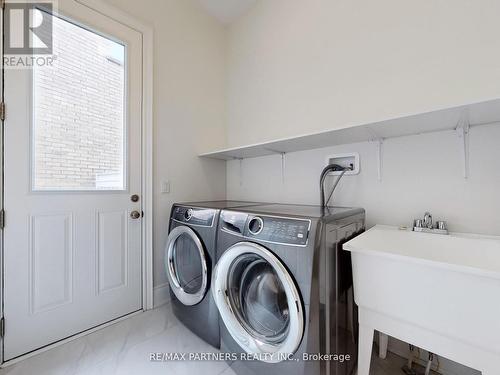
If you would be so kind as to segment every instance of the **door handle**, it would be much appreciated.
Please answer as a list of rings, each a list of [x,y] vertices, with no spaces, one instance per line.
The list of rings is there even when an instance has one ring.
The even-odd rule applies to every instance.
[[[141,213],[139,211],[135,210],[130,213],[130,217],[133,219],[139,219],[141,217]]]

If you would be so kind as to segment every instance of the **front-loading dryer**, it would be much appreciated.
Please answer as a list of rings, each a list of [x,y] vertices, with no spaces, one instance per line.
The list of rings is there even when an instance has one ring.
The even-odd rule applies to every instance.
[[[217,227],[220,210],[225,208],[251,205],[256,203],[236,201],[216,201],[212,202],[180,203],[172,206],[169,231],[165,252],[165,267],[170,289],[173,312],[182,323],[198,336],[213,346],[219,348],[220,344],[219,325],[219,315],[210,292],[209,294],[212,269],[215,263],[216,252]]]
[[[350,261],[341,250],[342,241],[361,232],[364,228],[365,214],[362,208],[325,208],[310,206],[273,204],[236,209],[221,210],[217,246],[217,261],[212,280],[212,292],[221,317],[221,351],[230,358],[232,370],[239,375],[274,375],[283,374],[304,375],[329,374],[348,375],[353,373],[356,365],[356,318],[352,295],[352,277]],[[332,355],[325,361],[327,353]]]

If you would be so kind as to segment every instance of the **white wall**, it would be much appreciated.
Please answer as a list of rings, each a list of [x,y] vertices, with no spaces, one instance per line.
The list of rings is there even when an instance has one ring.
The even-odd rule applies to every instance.
[[[327,156],[335,153],[356,152],[360,154],[360,175],[344,176],[334,195],[333,205],[365,207],[368,224],[411,225],[413,218],[421,217],[427,209],[437,218],[448,220],[450,230],[500,235],[500,169],[498,165],[500,158],[500,123],[470,128],[470,177],[464,180],[460,143],[455,133],[451,131],[389,139],[383,143],[382,181],[378,182],[376,144],[368,142],[293,153],[285,155],[285,183],[281,181],[281,157],[277,155],[242,160],[241,165],[238,160],[227,162],[227,195],[229,199],[241,199],[312,204],[319,204],[319,175],[326,162]],[[330,177],[327,186],[331,185],[335,177]]]
[[[435,109],[500,97],[500,44],[499,1],[442,0],[437,1],[391,0],[366,1],[354,0],[263,0],[230,28],[228,52],[228,147],[380,120],[429,111]]]
[[[193,0],[145,0],[141,1],[129,0],[105,0],[109,3],[136,17],[154,28],[155,37],[154,52],[154,230],[154,284],[158,286],[167,282],[163,267],[163,252],[166,241],[171,204],[179,201],[221,199],[225,198],[225,164],[211,160],[201,159],[196,156],[207,148],[223,146],[225,138],[225,53],[226,39],[224,27],[203,12]],[[168,179],[171,183],[171,194],[160,194],[160,182]]]
[[[228,92],[227,146],[232,147],[377,121],[500,97],[500,24],[497,19],[500,12],[500,1],[445,0],[435,1],[391,0],[368,1],[350,0],[262,0],[247,14],[231,26],[229,31],[227,88]],[[281,181],[281,155],[227,162],[227,198],[313,204],[319,204],[318,178],[328,154],[357,151],[361,158],[361,174],[354,176],[344,176],[334,197],[335,205],[365,207],[369,226],[376,224],[411,225],[412,219],[423,215],[426,210],[448,221],[450,230],[500,235],[500,167],[500,124],[472,128],[470,142],[470,178],[463,179],[460,142],[452,132],[447,132],[391,139],[384,142],[382,181],[377,180],[376,144],[362,143],[287,154],[285,158],[285,182]],[[451,374],[471,374],[469,370],[442,359],[442,369]],[[403,344],[391,339],[392,349]]]

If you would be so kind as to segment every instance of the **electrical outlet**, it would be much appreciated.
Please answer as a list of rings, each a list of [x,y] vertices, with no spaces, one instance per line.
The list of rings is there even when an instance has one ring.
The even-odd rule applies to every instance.
[[[350,168],[351,170],[346,171],[344,175],[354,175],[359,174],[360,170],[360,161],[358,153],[344,153],[340,154],[330,155],[327,157],[326,164],[337,164],[345,168]],[[341,171],[336,171],[328,173],[330,175],[340,175]]]

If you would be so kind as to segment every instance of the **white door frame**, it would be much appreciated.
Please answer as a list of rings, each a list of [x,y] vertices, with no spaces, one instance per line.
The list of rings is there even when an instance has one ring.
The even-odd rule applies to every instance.
[[[3,158],[4,132],[4,121],[0,120],[0,169],[1,174],[0,177],[0,209],[3,213],[4,205],[4,181],[3,174],[4,162]],[[4,313],[3,308],[3,283],[4,277],[3,272],[4,268],[3,261],[3,227],[0,231],[0,318],[3,320]],[[4,48],[3,43],[3,27],[4,11],[3,7],[0,7],[0,63],[3,75],[3,52]],[[3,77],[0,77],[0,102],[4,103],[3,86]],[[0,363],[3,363],[3,334],[0,338],[0,346],[2,350],[0,350]]]
[[[144,216],[142,222],[142,272],[143,310],[149,310],[153,308],[153,34],[153,28],[139,21],[130,15],[115,7],[96,0],[75,0],[75,1],[116,21],[139,32],[142,36],[142,140],[141,144],[142,150],[142,162],[141,181]],[[2,352],[0,349],[0,362],[1,366],[9,365],[36,354],[97,330],[93,329],[58,342],[11,361],[3,363]],[[3,28],[0,19],[0,63],[3,64]],[[0,181],[0,209],[3,208],[3,181]],[[97,329],[121,320],[118,320],[98,326]],[[3,302],[2,291],[4,286],[0,284],[0,297]],[[0,306],[0,317],[3,316],[3,303]],[[3,239],[0,243],[0,252],[3,253]],[[3,266],[0,262],[0,266],[3,273]],[[0,345],[4,346],[0,337]],[[4,278],[0,276],[0,283]],[[3,161],[0,167],[3,169]]]
[[[143,23],[122,10],[98,0],[75,0],[75,1],[96,11],[141,33],[142,37],[142,66],[143,70],[142,91],[142,183],[144,215],[142,222],[142,231],[143,297],[143,310],[149,310],[153,308],[153,81],[153,47],[154,35],[152,27]]]

